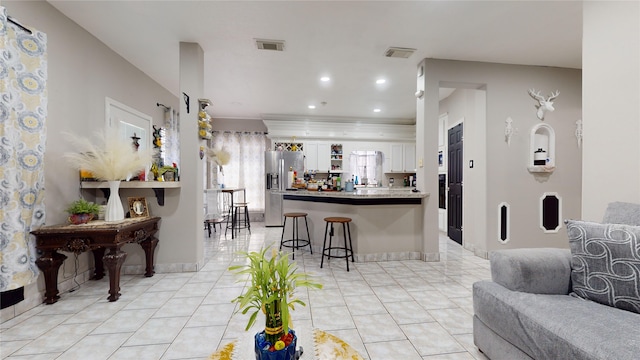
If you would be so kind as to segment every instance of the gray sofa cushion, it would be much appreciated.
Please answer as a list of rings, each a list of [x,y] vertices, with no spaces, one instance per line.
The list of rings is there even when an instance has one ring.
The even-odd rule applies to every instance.
[[[640,204],[621,202],[613,202],[608,205],[602,222],[606,223],[623,224],[636,226],[640,226]]]
[[[640,314],[640,227],[617,224],[603,224],[581,221],[567,220],[567,230],[572,257],[571,268],[572,291],[580,297]]]
[[[570,289],[571,257],[569,250],[550,248],[538,248],[534,249],[514,249],[494,251],[490,254],[492,280],[511,290],[543,294],[569,294]]]
[[[543,295],[511,291],[494,282],[480,281],[473,284],[473,299],[475,316],[498,335],[534,359],[580,359],[593,360],[597,359],[636,360],[640,353],[640,314],[624,311],[579,298],[565,295]]]

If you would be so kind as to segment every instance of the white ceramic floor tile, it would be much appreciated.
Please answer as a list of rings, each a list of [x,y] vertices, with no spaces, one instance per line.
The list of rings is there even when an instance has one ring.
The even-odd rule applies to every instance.
[[[158,309],[162,307],[169,299],[173,297],[175,293],[170,291],[166,291],[162,292],[148,292],[140,295],[124,307],[123,310],[148,309]]]
[[[124,346],[119,348],[108,360],[124,360],[128,359],[133,360],[159,360],[165,352],[169,346],[169,344],[161,344],[157,345],[131,346]]]
[[[164,318],[150,319],[129,338],[124,346],[154,345],[157,344],[168,344],[172,342],[183,328],[189,319],[189,317],[174,317],[172,318]]]
[[[409,301],[407,302],[395,302],[385,303],[384,306],[396,322],[398,324],[411,324],[436,321],[424,308],[415,301]]]
[[[362,338],[364,343],[399,340],[405,340],[406,336],[390,315],[386,314],[377,314],[375,315],[367,315],[353,316],[353,319]]]
[[[183,329],[172,343],[162,358],[163,360],[178,359],[200,358],[203,359],[209,357],[216,349],[221,339],[225,329],[225,326],[208,326],[206,327],[201,327],[187,328]]]
[[[361,296],[355,296],[343,297],[351,314],[354,315],[363,315],[384,314],[388,313],[386,309],[380,301],[375,295],[365,295]]]
[[[0,359],[4,359],[20,349],[24,346],[32,342],[31,340],[6,341],[5,342],[0,335],[1,342],[0,340]]]
[[[473,323],[472,318],[474,317],[458,307],[457,309],[443,309],[429,310],[429,312],[436,321],[451,334],[465,334],[473,332]]]
[[[47,353],[53,353],[64,352],[87,335],[98,326],[99,323],[88,323],[86,324],[79,324],[61,325],[54,328],[42,336],[33,341],[15,353],[14,355],[29,355]]]
[[[123,310],[118,312],[99,326],[91,333],[92,335],[125,332],[135,332],[155,313],[156,309],[138,309],[134,310]]]
[[[460,353],[455,353],[436,355],[426,356],[421,359],[425,360],[473,360],[474,358],[469,353],[465,352],[458,352]]]
[[[437,322],[427,323],[403,325],[399,326],[414,346],[422,356],[429,355],[444,354],[456,352],[462,352],[466,350]]]
[[[186,327],[210,326],[221,325],[227,325],[231,317],[236,306],[235,304],[213,304],[211,305],[202,305],[197,308],[186,325]]]
[[[324,307],[311,307],[313,326],[320,329],[329,331],[330,330],[335,330],[352,329],[356,327],[350,314],[346,306]]]
[[[413,297],[400,285],[393,285],[389,286],[372,287],[372,289],[380,300],[384,303],[390,302],[413,301]]]
[[[456,308],[458,306],[454,303],[447,297],[438,291],[411,291],[409,292],[416,302],[417,302],[427,310],[435,309]]]
[[[339,282],[338,286],[343,296],[355,296],[370,295],[374,295],[374,292],[366,281],[362,280],[363,281],[343,282]]]
[[[156,311],[152,318],[171,317],[191,316],[202,302],[205,297],[191,297],[189,298],[173,298],[168,300],[161,308]]]
[[[245,332],[248,316],[233,312],[238,306],[230,301],[239,295],[247,283],[247,277],[240,277],[228,271],[228,266],[245,264],[246,260],[238,251],[256,251],[280,242],[281,228],[266,228],[263,223],[253,223],[251,234],[244,230],[234,239],[220,231],[205,236],[205,265],[197,272],[158,273],[149,278],[139,275],[123,275],[121,281],[121,298],[115,302],[107,302],[109,283],[108,276],[100,280],[84,282],[77,291],[63,294],[55,305],[41,305],[17,316],[3,310],[0,326],[0,352],[2,359],[111,359],[115,360],[206,359],[217,347],[234,340],[243,342],[244,360],[253,358],[253,335],[264,327],[264,315],[259,313],[254,327]],[[298,343],[305,348],[304,358],[314,359],[313,329],[318,328],[336,335],[351,345],[366,359],[470,359],[487,360],[473,344],[471,287],[476,280],[491,278],[489,261],[475,256],[440,233],[439,239],[441,262],[426,262],[415,260],[351,263],[347,273],[344,259],[333,259],[320,268],[321,258],[319,252],[296,252],[297,266],[325,285],[322,290],[297,289],[296,296],[307,303],[307,307],[298,306],[292,314],[293,323],[298,335]]]
[[[66,351],[59,357],[56,359],[63,360],[89,359],[96,360],[107,359],[120,348],[120,347],[131,335],[131,333],[118,333],[114,334],[92,335],[85,337]]]
[[[4,330],[0,333],[2,341],[31,340],[35,339],[46,333],[63,322],[68,319],[71,315],[67,314],[60,315],[38,315],[31,317],[11,328]]]
[[[371,360],[388,360],[392,359],[413,360],[423,360],[409,340],[402,340],[400,341],[389,341],[373,343],[368,343],[365,345]]]

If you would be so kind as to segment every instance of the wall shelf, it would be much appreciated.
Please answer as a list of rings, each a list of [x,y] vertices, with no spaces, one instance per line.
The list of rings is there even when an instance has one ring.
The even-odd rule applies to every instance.
[[[170,189],[181,188],[181,183],[178,181],[122,181],[120,184],[120,189],[128,189],[132,188],[143,189],[153,189],[154,193],[155,193],[158,205],[164,206],[164,199],[165,189]],[[82,181],[80,184],[81,189],[100,189],[104,194],[107,199],[110,194],[109,184],[105,181]]]

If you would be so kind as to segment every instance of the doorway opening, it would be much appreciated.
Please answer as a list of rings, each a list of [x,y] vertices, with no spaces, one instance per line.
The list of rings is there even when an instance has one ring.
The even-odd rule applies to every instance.
[[[486,84],[440,82],[439,117],[438,181],[442,192],[442,184],[444,179],[444,210],[439,200],[439,225],[440,231],[456,242],[471,250],[477,241],[484,241],[486,231],[486,143]]]

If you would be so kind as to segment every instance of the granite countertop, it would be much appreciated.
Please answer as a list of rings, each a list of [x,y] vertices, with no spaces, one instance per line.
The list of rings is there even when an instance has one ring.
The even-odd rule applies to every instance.
[[[429,193],[419,192],[413,192],[410,190],[406,190],[402,191],[385,189],[371,188],[360,188],[353,192],[337,191],[316,191],[300,190],[292,191],[288,190],[284,191],[272,190],[272,192],[279,193],[286,195],[333,198],[343,198],[358,199],[367,198],[371,199],[392,198],[425,198],[429,196]]]

